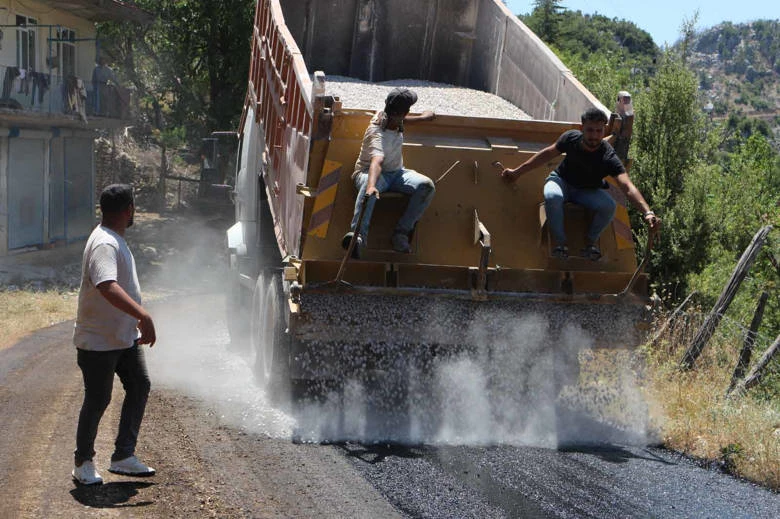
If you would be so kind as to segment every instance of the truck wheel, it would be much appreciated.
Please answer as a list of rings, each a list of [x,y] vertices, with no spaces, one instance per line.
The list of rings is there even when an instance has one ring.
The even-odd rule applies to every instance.
[[[251,343],[250,365],[253,370],[257,383],[266,390],[269,397],[276,400],[284,394],[284,388],[288,386],[289,352],[288,344],[289,338],[286,329],[284,315],[284,296],[280,274],[265,272],[258,277],[253,297]]]

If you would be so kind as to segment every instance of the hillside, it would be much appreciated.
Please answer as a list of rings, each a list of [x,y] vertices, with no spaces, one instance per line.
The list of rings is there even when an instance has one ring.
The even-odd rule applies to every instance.
[[[736,112],[751,116],[759,116],[775,127],[779,124],[772,119],[780,114],[780,21],[762,20],[747,24],[734,24],[726,22],[695,34],[688,65],[697,73],[705,104],[717,117]]]

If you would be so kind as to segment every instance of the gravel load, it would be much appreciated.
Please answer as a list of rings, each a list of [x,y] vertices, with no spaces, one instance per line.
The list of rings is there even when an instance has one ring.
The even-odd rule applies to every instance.
[[[522,110],[508,101],[496,95],[478,90],[460,87],[448,84],[412,79],[391,80],[379,83],[373,83],[354,78],[342,76],[326,76],[326,93],[340,97],[345,108],[375,110],[383,109],[385,96],[395,87],[404,87],[414,90],[418,96],[418,101],[413,107],[413,113],[432,109],[436,114],[517,120],[528,120],[532,118]]]

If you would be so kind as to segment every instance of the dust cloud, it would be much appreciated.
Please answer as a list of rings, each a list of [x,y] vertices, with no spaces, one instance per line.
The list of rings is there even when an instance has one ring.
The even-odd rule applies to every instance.
[[[466,337],[477,347],[398,373],[365,373],[360,377],[348,378],[340,390],[323,391],[319,397],[294,404],[272,400],[258,384],[250,366],[249,340],[231,343],[226,329],[223,297],[211,295],[166,302],[164,314],[158,316],[159,343],[148,355],[153,384],[164,385],[201,401],[225,423],[252,433],[304,442],[332,442],[347,441],[442,445],[521,445],[553,448],[564,444],[646,444],[646,407],[629,362],[617,366],[610,358],[598,366],[607,373],[587,371],[594,360],[593,340],[577,325],[567,325],[561,330],[552,330],[549,322],[541,315],[514,316],[506,313],[474,318]],[[562,347],[582,353],[561,357],[555,353]],[[571,363],[576,360],[584,369],[573,375]]]
[[[432,303],[422,308],[399,308],[398,301],[390,301],[367,320],[377,322],[389,311],[418,322],[404,330],[376,330],[381,340],[368,339],[375,351],[387,337],[400,337],[408,347],[411,341],[438,342],[449,333],[450,344],[461,341],[470,346],[421,360],[397,343],[381,354],[396,359],[385,362],[382,369],[340,374],[341,390],[322,390],[318,396],[293,404],[268,397],[250,366],[254,364],[248,337],[231,341],[227,330],[225,297],[229,267],[224,248],[225,221],[183,220],[174,226],[149,219],[128,239],[144,267],[141,280],[145,295],[151,292],[165,300],[149,305],[158,330],[158,344],[146,352],[153,386],[168,387],[204,403],[204,412],[216,413],[224,423],[253,433],[305,442],[348,441],[446,445],[481,445],[502,444],[553,447],[569,443],[647,444],[647,407],[637,381],[636,356],[629,352],[607,352],[597,349],[593,334],[619,338],[620,331],[631,325],[607,310],[607,317],[592,305],[563,315],[530,306],[522,311],[490,307],[465,315],[446,303]],[[336,355],[332,364],[355,367],[355,359],[337,345],[329,345]],[[357,298],[348,305],[347,312],[366,311],[366,302]],[[345,328],[346,337],[362,336],[368,330]],[[144,242],[146,235],[165,233],[153,242]],[[319,307],[338,306],[337,302],[328,300]]]

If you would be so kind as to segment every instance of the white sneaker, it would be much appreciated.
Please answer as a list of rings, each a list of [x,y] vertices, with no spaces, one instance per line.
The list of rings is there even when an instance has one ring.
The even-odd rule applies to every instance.
[[[97,471],[93,462],[94,461],[88,460],[83,462],[80,466],[75,466],[72,472],[72,477],[75,482],[84,485],[92,485],[103,484],[103,479]]]
[[[122,460],[112,461],[108,470],[113,473],[122,475],[142,477],[153,476],[156,472],[154,468],[150,467],[138,460],[136,456],[131,456]]]

